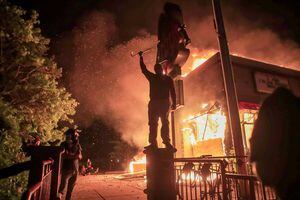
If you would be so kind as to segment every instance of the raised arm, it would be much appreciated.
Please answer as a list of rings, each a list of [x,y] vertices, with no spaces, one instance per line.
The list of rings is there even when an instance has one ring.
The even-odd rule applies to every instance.
[[[149,71],[144,63],[143,58],[142,52],[139,53],[140,59],[140,65],[142,73],[144,74],[147,79],[149,79],[151,75],[151,72]]]
[[[170,77],[170,91],[172,103],[172,110],[175,110],[176,108],[176,94],[175,89],[174,82]]]

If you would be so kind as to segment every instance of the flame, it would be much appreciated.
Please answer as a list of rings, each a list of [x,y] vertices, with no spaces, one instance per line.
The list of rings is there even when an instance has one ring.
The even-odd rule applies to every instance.
[[[190,134],[189,136],[189,140],[192,146],[193,144],[193,146],[196,145],[197,141],[196,142],[195,135],[194,134]]]
[[[195,48],[190,48],[191,54],[188,59],[186,63],[183,67],[183,72],[182,77],[186,77],[189,73],[197,68],[205,62],[212,56],[216,53],[216,50],[210,50],[200,51],[199,49]]]
[[[257,117],[258,111],[256,110],[248,110],[244,109],[240,111],[242,113],[241,118],[242,116],[242,126],[244,133],[246,142],[245,146],[249,151],[250,145],[250,138],[252,137],[252,133],[254,128],[254,124]]]
[[[225,115],[220,112],[222,111],[218,111],[215,113],[206,113],[201,115],[189,116],[185,119],[184,118],[183,122],[188,125],[192,123],[193,123],[197,126],[193,128],[196,130],[196,138],[193,132],[193,129],[189,127],[185,127],[181,130],[189,135],[191,145],[192,144],[196,144],[197,141],[212,139],[217,138],[225,138],[226,119]]]
[[[194,133],[193,135],[193,130],[190,128],[183,128],[182,131],[188,134],[188,136],[190,143],[192,146],[196,145],[197,142]]]
[[[198,173],[195,173],[195,171],[191,171],[188,173],[182,173],[181,176],[181,180],[186,181],[190,181],[194,182],[194,181],[198,182],[203,181],[203,177]],[[216,180],[217,178],[217,174],[215,173],[211,173],[206,179],[207,181],[212,182]]]
[[[192,66],[192,70],[196,69],[198,67],[202,64],[208,59],[206,58],[196,58],[193,62]]]
[[[190,115],[185,119],[183,121],[182,125],[181,132],[183,136],[183,152],[184,156],[195,156],[206,155],[221,156],[225,154],[224,149],[224,142],[226,126],[226,116],[219,109],[218,111],[208,112],[202,114]]]
[[[134,161],[131,161],[129,164],[129,172],[132,173],[136,172],[137,171],[141,171],[145,170],[146,166],[146,156],[145,156],[141,157],[141,158]],[[135,166],[141,166],[137,169],[135,169]]]
[[[192,171],[188,173],[182,173],[181,175],[181,179],[185,181],[191,180],[192,181],[202,181],[202,177],[198,174],[193,171]]]

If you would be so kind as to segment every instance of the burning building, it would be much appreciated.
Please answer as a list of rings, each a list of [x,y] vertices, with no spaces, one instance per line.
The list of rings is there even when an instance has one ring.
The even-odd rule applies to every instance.
[[[234,155],[234,147],[233,143],[235,139],[230,131],[228,127],[226,99],[220,57],[218,52],[205,62],[180,80],[176,80],[177,85],[183,88],[177,90],[180,103],[184,105],[174,112],[175,119],[173,137],[175,140],[175,145],[178,150],[177,157],[198,157],[204,155],[221,156],[230,155]],[[254,124],[261,102],[277,87],[281,86],[291,89],[295,95],[300,96],[300,72],[271,64],[236,56],[231,55],[231,60],[233,68],[235,80],[238,102],[242,133],[244,151],[249,154],[249,142]]]

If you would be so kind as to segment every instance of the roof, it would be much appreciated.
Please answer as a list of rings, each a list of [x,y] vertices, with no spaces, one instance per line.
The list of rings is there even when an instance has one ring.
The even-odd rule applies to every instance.
[[[234,55],[230,55],[231,61],[233,65],[240,67],[250,67],[254,69],[264,71],[277,73],[290,76],[296,77],[300,77],[300,71],[299,71],[282,66],[280,66],[273,64],[267,63],[260,61],[243,57],[238,56]],[[215,54],[189,74],[193,74],[203,70],[207,67],[216,63],[220,62],[220,55],[218,51],[216,54]]]

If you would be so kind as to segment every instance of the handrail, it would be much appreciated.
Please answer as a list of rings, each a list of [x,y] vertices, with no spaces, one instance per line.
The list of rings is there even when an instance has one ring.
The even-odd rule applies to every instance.
[[[28,188],[27,192],[26,193],[26,199],[29,199],[27,200],[31,199],[32,195],[39,190],[42,185],[42,181],[41,181],[37,183]]]
[[[195,159],[199,160],[206,159],[229,159],[236,158],[234,159],[244,158],[248,158],[248,156],[218,156],[202,155],[204,156],[196,157],[192,157],[178,158],[174,158],[174,160],[179,159],[193,160]]]
[[[258,180],[257,176],[252,175],[238,174],[229,173],[225,173],[225,176],[228,178],[242,179],[244,180],[249,179],[247,180],[259,181],[259,178]]]
[[[46,165],[53,164],[55,162],[51,159],[47,159],[49,160],[43,160],[42,162],[43,166]]]
[[[207,158],[174,158],[174,162],[212,162],[221,163],[224,161],[220,159],[211,158],[209,157]]]
[[[234,196],[238,196],[243,195],[247,197],[247,199],[252,200],[261,199],[266,200],[277,199],[276,194],[273,189],[269,187],[264,185],[258,177],[253,175],[238,174],[230,173],[225,173],[224,178],[226,180],[230,193]]]
[[[42,172],[41,176],[40,181],[34,184],[29,187],[28,188],[24,195],[25,200],[30,200],[34,194],[38,193],[38,191],[41,190],[42,190],[43,183],[47,177],[48,178],[52,173],[52,169],[49,167],[53,165],[54,161],[51,159],[47,159],[49,160],[43,160],[41,163]],[[39,192],[40,193],[40,195],[42,191]]]

